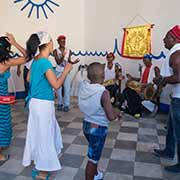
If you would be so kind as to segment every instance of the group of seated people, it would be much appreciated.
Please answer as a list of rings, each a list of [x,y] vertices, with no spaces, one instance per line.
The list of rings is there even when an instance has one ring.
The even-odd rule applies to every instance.
[[[147,110],[152,112],[157,110],[157,105],[159,102],[159,89],[155,86],[157,85],[153,85],[153,78],[158,76],[160,75],[160,71],[158,67],[152,65],[152,57],[148,54],[144,55],[143,60],[144,65],[140,71],[141,76],[139,78],[135,77],[134,77],[130,74],[126,74],[127,79],[125,87],[123,91],[121,93],[121,81],[126,78],[122,75],[121,65],[119,67],[117,63],[114,63],[115,55],[111,52],[109,53],[108,53],[106,57],[107,61],[105,65],[104,71],[105,73],[105,79],[104,83],[105,87],[109,90],[112,104],[115,104],[118,100],[119,102],[119,108],[129,114],[132,115],[137,118],[141,117],[143,108]],[[152,108],[153,105],[153,110]]]
[[[125,89],[121,93],[121,81],[125,79],[124,75],[122,75],[122,69],[120,64],[115,61],[115,56],[113,52],[109,52],[106,56],[106,61],[104,65],[104,85],[109,92],[110,92],[111,102],[114,106],[119,100],[119,108],[124,111],[138,118],[141,116],[142,106],[142,101],[144,97],[142,97],[142,93],[148,84],[152,83],[154,77],[156,72],[158,75],[159,69],[153,66],[151,60],[151,56],[147,54],[143,59],[144,66],[142,70],[141,77],[137,78],[127,73],[127,80]],[[57,39],[59,46],[54,52],[54,56],[57,64],[56,71],[58,76],[61,74],[64,68],[69,52],[66,48],[66,38],[64,35],[60,35]],[[58,110],[62,110],[66,112],[69,111],[71,88],[70,86],[71,82],[69,73],[63,84],[63,88],[59,88],[57,92],[58,96]],[[83,71],[87,69],[82,67],[84,65],[80,65],[77,73],[72,83],[73,84],[72,89],[72,95],[77,95],[78,84],[76,81],[84,78],[80,77],[83,76]],[[24,85],[27,93],[28,86],[28,82],[26,81],[27,73],[32,63],[32,59],[31,61],[26,63],[24,67]],[[20,75],[20,66],[18,66],[17,74]],[[79,62],[77,59],[75,63]],[[62,51],[64,54],[66,55],[62,55]],[[85,76],[87,76],[87,72],[86,74]]]

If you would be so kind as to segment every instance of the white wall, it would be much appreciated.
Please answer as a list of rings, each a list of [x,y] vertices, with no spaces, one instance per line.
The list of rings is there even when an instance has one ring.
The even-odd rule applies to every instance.
[[[52,9],[56,12],[53,14],[49,12],[47,21],[45,18],[36,19],[34,14],[32,14],[31,18],[27,18],[27,10],[20,12],[23,3],[28,2],[25,0],[23,2],[14,4],[13,1],[1,1],[0,6],[0,23],[1,21],[0,35],[8,31],[13,32],[20,43],[25,44],[25,42],[31,33],[36,31],[43,30],[47,31],[53,36],[56,47],[57,45],[55,40],[58,34],[64,34],[68,36],[67,43],[68,46],[75,51],[81,50],[96,51],[113,51],[115,38],[119,39],[118,40],[119,49],[121,50],[121,46],[123,34],[123,28],[127,26],[134,17],[138,14],[140,15],[150,23],[156,24],[155,25],[152,32],[152,53],[157,56],[162,50],[166,52],[163,46],[163,38],[168,30],[173,26],[180,23],[179,14],[180,0],[149,0],[151,1],[143,0],[90,0],[92,1],[84,0],[78,0],[74,1],[70,0],[53,0],[61,6],[58,8],[52,5]],[[116,60],[121,62],[124,73],[130,73],[133,75],[138,75],[138,65],[141,61],[125,59],[116,55]],[[105,62],[105,58],[101,57],[91,57],[80,57],[82,63],[84,62],[88,64],[93,61]],[[140,17],[138,17],[130,24],[130,26],[146,24]],[[23,89],[21,81],[16,79],[16,87],[19,92]],[[154,60],[153,63],[160,65],[163,60]],[[76,67],[75,67],[72,74],[76,71]],[[31,0],[35,2],[39,2],[38,0]],[[39,1],[44,3],[44,0]]]

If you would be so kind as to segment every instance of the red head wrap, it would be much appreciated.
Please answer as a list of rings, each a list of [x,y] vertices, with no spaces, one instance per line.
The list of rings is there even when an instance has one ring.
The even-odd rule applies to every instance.
[[[66,36],[64,35],[60,35],[57,37],[57,41],[61,39],[66,39]]]
[[[178,41],[179,43],[180,41],[180,25],[177,25],[173,27],[170,31],[170,32]]]
[[[110,53],[107,53],[106,57],[113,56],[114,59],[115,57],[115,56],[113,52],[108,52]]]

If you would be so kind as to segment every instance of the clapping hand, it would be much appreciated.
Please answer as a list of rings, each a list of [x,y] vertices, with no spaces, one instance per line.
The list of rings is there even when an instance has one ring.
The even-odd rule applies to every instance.
[[[71,60],[72,52],[70,49],[69,53],[68,62],[72,64],[75,64],[79,62],[81,60],[78,58],[73,61]]]

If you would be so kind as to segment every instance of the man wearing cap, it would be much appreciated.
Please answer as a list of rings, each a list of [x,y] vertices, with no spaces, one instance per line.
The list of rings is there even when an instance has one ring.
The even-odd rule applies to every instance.
[[[175,25],[172,29],[168,31],[163,41],[164,41],[164,45],[169,51],[169,53],[165,62],[164,62],[160,78],[155,78],[154,81],[156,83],[160,83],[164,85],[169,84],[171,85],[171,101],[169,114],[167,134],[166,137],[166,145],[165,149],[162,150],[154,149],[155,154],[159,156],[160,157],[166,158],[173,159],[175,154],[175,144],[177,144],[177,150],[178,162],[174,165],[165,167],[165,169],[171,172],[180,172],[180,25]]]
[[[58,78],[62,73],[63,71],[65,66],[67,63],[70,51],[66,47],[66,36],[62,35],[60,35],[59,37],[58,35],[57,41],[59,45],[60,46],[56,49],[55,49],[53,53],[57,64],[56,70]],[[58,110],[61,111],[68,112],[69,110],[70,101],[71,85],[71,81],[70,74],[68,74],[63,84],[63,91],[64,97],[63,99],[62,92],[62,88],[61,86],[58,90]],[[80,61],[77,58],[74,62],[70,62],[73,64],[74,64]]]

